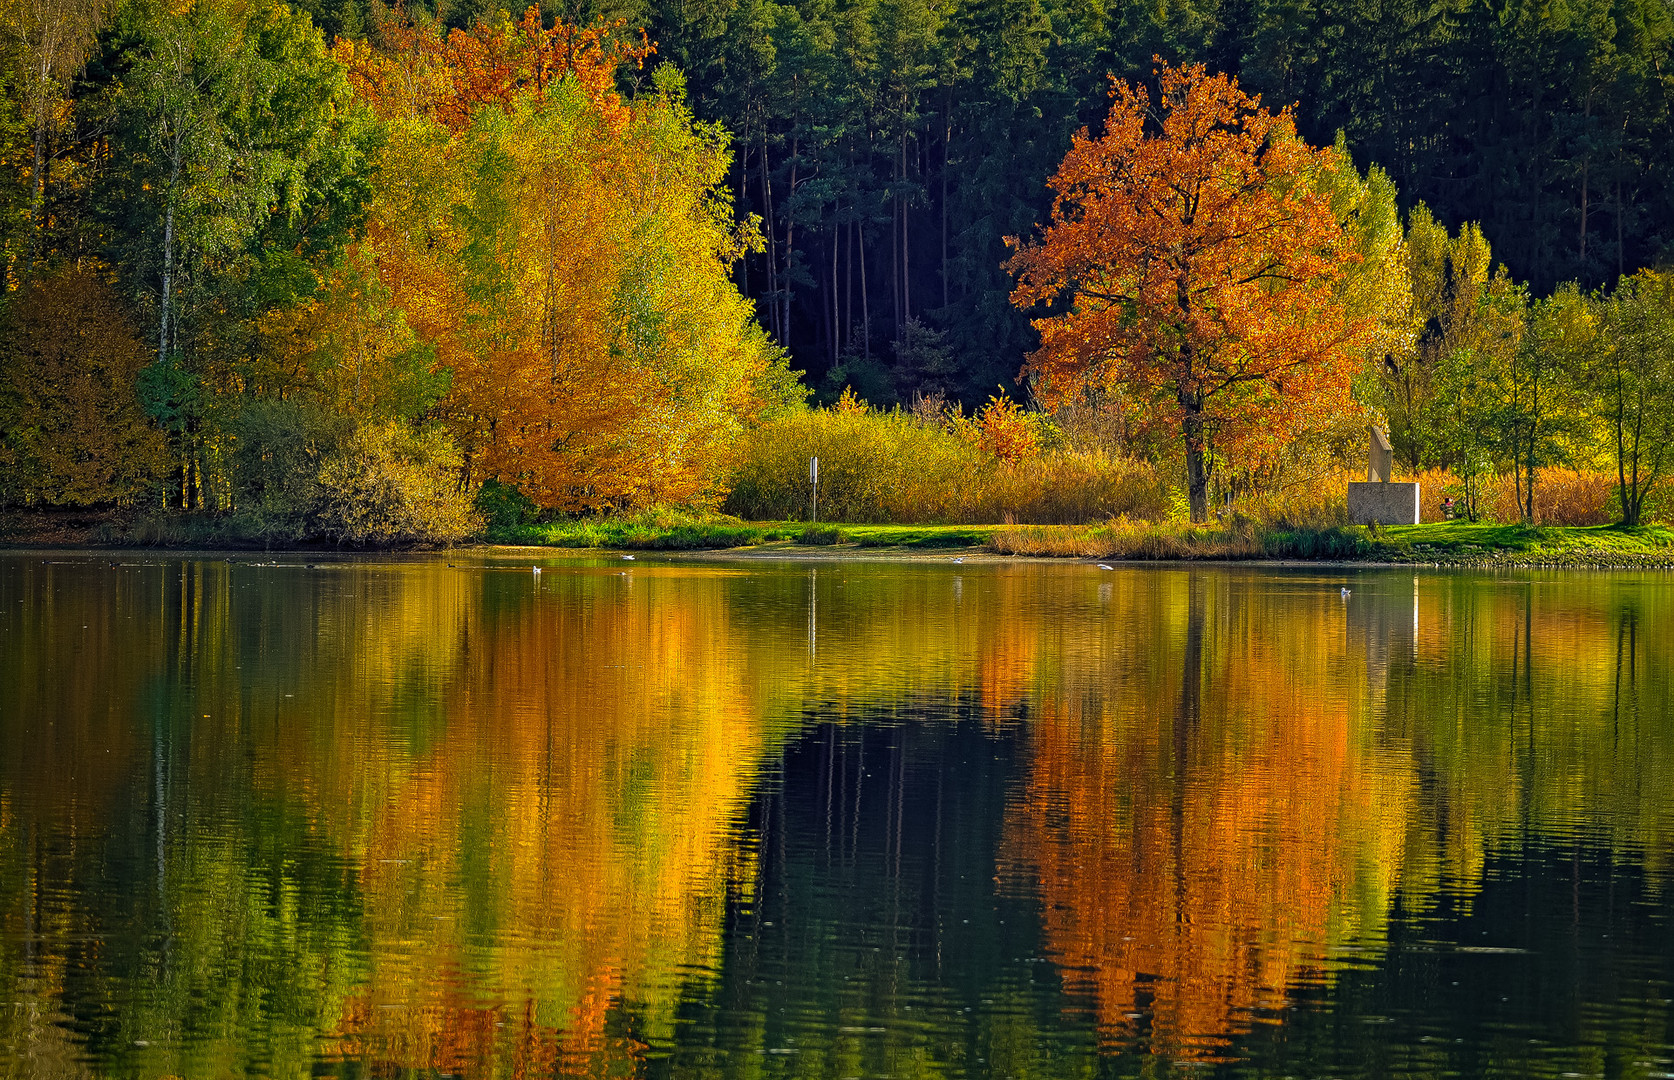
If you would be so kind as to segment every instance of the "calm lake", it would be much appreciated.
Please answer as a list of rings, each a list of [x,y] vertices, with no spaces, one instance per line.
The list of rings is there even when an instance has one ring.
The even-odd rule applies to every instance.
[[[0,554],[0,1074],[8,1076],[996,1076],[1674,1076],[1674,574],[1617,572],[1511,574],[1026,563],[726,561],[469,553],[407,558]]]

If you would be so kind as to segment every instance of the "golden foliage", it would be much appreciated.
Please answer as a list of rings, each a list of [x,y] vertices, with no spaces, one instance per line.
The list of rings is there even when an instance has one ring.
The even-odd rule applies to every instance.
[[[613,89],[618,64],[643,59],[644,49],[615,46],[609,28],[541,27],[533,9],[520,24],[484,24],[441,40],[429,29],[398,24],[393,53],[375,55],[344,45],[360,84],[389,122],[384,175],[401,178],[376,194],[361,256],[372,263],[391,301],[452,376],[452,389],[439,411],[465,448],[470,475],[514,484],[543,507],[571,510],[705,500],[716,495],[721,453],[756,406],[756,382],[781,361],[729,279],[730,264],[755,240],[735,227],[718,188],[729,162],[722,133],[694,122],[672,77],[660,74],[656,92],[626,104]]]
[[[821,458],[820,518],[843,522],[990,523],[1006,520],[1040,523],[1077,523],[1101,520],[1116,514],[1160,515],[1166,505],[1167,485],[1157,468],[1125,456],[1096,450],[1061,449],[1024,453],[1037,440],[1034,416],[999,405],[982,420],[919,417],[901,411],[879,412],[840,404],[831,410],[798,410],[746,432],[736,448],[725,509],[743,517],[764,520],[805,519],[809,512],[808,459]]]

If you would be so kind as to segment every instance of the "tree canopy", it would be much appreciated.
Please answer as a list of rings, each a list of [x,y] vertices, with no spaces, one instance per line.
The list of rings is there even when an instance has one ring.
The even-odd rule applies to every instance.
[[[1358,345],[1369,329],[1338,301],[1337,286],[1349,264],[1360,259],[1318,183],[1339,164],[1330,151],[1313,149],[1297,138],[1289,111],[1269,112],[1225,75],[1209,76],[1201,65],[1183,69],[1162,65],[1156,104],[1144,87],[1118,82],[1101,137],[1080,133],[1050,183],[1055,195],[1052,218],[1039,241],[1023,245],[1009,264],[1020,280],[1012,299],[1022,308],[1067,299],[1067,311],[1034,320],[1042,341],[1027,368],[1037,390],[1059,397],[1087,384],[1130,392],[1148,416],[1174,422],[1183,436],[1192,519],[1201,522],[1207,514],[1208,456],[1213,450],[1251,452],[1261,440],[1278,439],[1347,407]]]

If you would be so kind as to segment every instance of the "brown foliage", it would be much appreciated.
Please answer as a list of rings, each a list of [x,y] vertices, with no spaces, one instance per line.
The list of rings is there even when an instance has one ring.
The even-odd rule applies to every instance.
[[[103,277],[90,271],[72,269],[31,284],[14,297],[0,337],[0,467],[5,473],[0,489],[19,502],[80,505],[130,500],[162,464],[163,440],[146,418],[136,392],[136,378],[149,356]]]

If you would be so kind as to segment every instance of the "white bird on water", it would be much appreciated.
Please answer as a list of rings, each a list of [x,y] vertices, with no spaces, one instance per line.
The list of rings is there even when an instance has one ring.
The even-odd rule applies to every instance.
[[[957,564],[962,564],[964,561],[964,557],[956,557],[951,560],[952,563]]]
[[[1341,596],[1345,599],[1351,595],[1351,590],[1345,586],[1340,589]]]
[[[1115,568],[1107,564],[1099,563],[1098,568],[1102,570],[1110,571]]]
[[[623,560],[631,561],[635,559],[635,556],[631,554],[625,554],[621,556]]]
[[[537,576],[542,572],[541,567],[537,566],[532,566],[532,573]]]

